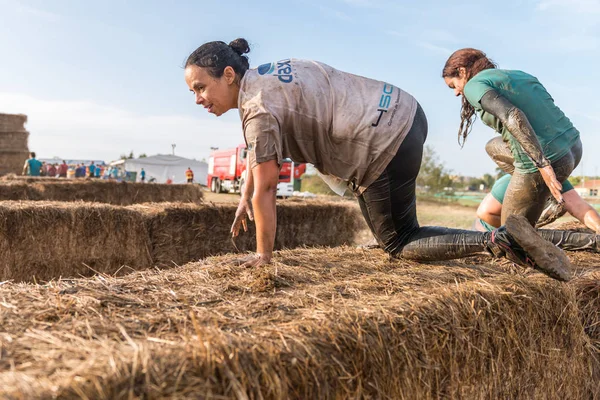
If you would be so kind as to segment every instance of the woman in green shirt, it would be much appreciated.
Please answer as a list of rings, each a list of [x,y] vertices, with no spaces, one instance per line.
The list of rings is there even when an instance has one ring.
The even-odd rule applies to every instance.
[[[480,50],[466,48],[454,52],[446,62],[442,74],[447,85],[454,90],[456,96],[462,96],[461,122],[459,130],[459,143],[463,143],[469,133],[477,112],[484,123],[502,135],[490,141],[486,147],[487,152],[503,170],[512,176],[503,205],[501,223],[505,222],[507,217],[512,214],[523,215],[533,224],[538,220],[547,198],[552,195],[562,203],[561,184],[577,166],[582,156],[582,146],[577,129],[558,107],[541,83],[533,76],[519,70],[501,70]]]

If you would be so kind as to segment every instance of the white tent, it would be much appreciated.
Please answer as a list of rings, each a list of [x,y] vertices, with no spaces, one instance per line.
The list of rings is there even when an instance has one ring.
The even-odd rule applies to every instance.
[[[175,183],[187,183],[185,172],[190,167],[194,174],[194,182],[206,185],[208,166],[206,162],[199,161],[172,155],[161,155],[125,160],[125,171],[137,172],[137,180],[139,183],[141,169],[144,168],[146,175],[146,182],[155,177],[157,183],[164,183],[170,178]]]

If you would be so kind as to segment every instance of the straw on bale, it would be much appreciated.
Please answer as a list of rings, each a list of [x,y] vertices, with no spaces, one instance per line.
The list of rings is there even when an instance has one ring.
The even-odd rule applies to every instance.
[[[83,203],[13,202],[1,202],[0,210],[0,280],[47,280],[64,276],[90,275],[96,272],[113,273],[123,266],[131,268],[146,268],[152,265],[146,219],[144,215],[126,208],[107,205]]]
[[[532,271],[495,264],[481,258],[427,265],[391,259],[381,251],[344,247],[333,249],[300,249],[278,252],[272,265],[249,269],[233,266],[234,255],[217,257],[170,270],[137,272],[120,279],[108,276],[53,282],[43,286],[8,283],[0,286],[0,398],[175,399],[317,399],[368,398],[386,399],[499,398],[591,399],[600,397],[599,375],[594,375],[594,350],[587,335],[600,320],[582,318],[592,292],[598,301],[600,270],[581,266],[574,280],[564,285]],[[598,262],[598,255],[580,254],[590,264]]]
[[[0,113],[0,132],[27,132],[24,126],[27,121],[27,116],[23,114],[12,114]]]
[[[9,180],[0,182],[0,200],[64,201],[81,201],[107,203],[117,205],[127,205],[151,202],[184,202],[201,203],[203,195],[200,185],[178,184],[150,184],[112,181],[92,179],[84,179],[56,181],[49,178],[34,180],[30,183],[19,180]]]
[[[0,251],[3,256],[0,260],[0,280],[30,281],[82,275],[89,276],[96,271],[105,273],[126,272],[154,267],[171,267],[213,255],[236,251],[229,230],[236,211],[236,205],[202,205],[162,203],[124,207],[81,202],[61,203],[39,202],[0,202]],[[277,248],[320,245],[335,246],[346,243],[351,243],[358,224],[362,222],[356,207],[342,202],[331,203],[315,201],[300,202],[281,202],[278,207],[280,222],[276,240]],[[255,236],[252,232],[241,235],[236,243],[241,251],[255,248]]]
[[[254,250],[256,241],[254,223],[248,223],[249,231],[241,233],[233,242],[230,238],[230,229],[238,206],[234,204],[213,204],[204,206],[178,205],[155,207],[138,206],[137,208],[153,214],[150,230],[154,263],[161,265],[181,264],[208,256],[232,252]],[[275,248],[280,249],[304,246],[336,246],[353,243],[356,232],[365,228],[363,219],[353,202],[300,201],[286,200],[278,202],[277,209],[278,226],[275,239]]]
[[[4,114],[0,113],[0,175],[11,173],[21,173],[24,163],[28,156],[28,139],[29,135],[24,126],[27,121],[27,116],[20,114]]]
[[[46,182],[66,182],[66,178],[51,177],[45,176],[37,176],[17,175],[11,173],[0,177],[0,184],[7,183],[15,183],[15,181],[19,181],[23,183]]]

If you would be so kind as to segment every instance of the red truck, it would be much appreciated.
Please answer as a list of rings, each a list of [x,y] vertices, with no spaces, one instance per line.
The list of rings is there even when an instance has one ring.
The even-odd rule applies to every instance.
[[[240,193],[246,177],[246,170],[247,150],[245,144],[240,144],[235,148],[211,151],[208,161],[208,168],[207,185],[213,193]],[[306,164],[295,164],[290,160],[284,160],[280,171],[278,189],[277,195],[281,197],[287,197],[291,196],[294,190],[294,181],[299,180],[306,170]],[[291,173],[292,167],[294,172],[293,177]]]

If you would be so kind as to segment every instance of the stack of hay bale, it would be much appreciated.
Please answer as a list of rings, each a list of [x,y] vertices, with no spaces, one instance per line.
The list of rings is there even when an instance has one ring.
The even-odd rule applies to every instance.
[[[27,121],[27,116],[22,114],[4,114],[0,113],[0,175],[4,175],[10,173],[21,173],[25,161],[28,157],[28,140],[29,132],[25,129],[24,125]]]

